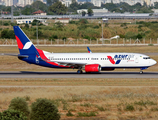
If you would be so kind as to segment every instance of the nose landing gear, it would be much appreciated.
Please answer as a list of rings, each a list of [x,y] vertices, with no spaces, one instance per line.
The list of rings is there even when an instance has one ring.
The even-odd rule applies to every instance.
[[[143,74],[143,71],[141,69],[140,74]]]
[[[140,68],[140,74],[143,74],[143,70],[145,70],[149,68],[147,67],[143,67],[145,68]]]

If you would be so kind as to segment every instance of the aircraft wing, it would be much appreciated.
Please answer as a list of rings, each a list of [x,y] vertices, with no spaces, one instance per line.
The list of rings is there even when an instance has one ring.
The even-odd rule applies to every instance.
[[[60,65],[70,66],[81,67],[87,64],[88,63],[82,63],[70,62],[62,62],[56,61],[56,63],[58,63]]]
[[[48,62],[53,62],[58,64],[59,65],[69,66],[76,67],[81,67],[86,65],[88,63],[84,63],[72,62],[58,61],[53,61],[42,59],[41,60]]]

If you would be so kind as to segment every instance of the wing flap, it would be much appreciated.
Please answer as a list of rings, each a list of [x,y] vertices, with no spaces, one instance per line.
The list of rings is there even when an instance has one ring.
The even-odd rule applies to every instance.
[[[69,66],[77,67],[81,67],[87,64],[88,63],[82,63],[72,62],[58,61],[53,61],[45,59],[41,59],[41,58],[39,59],[47,62],[52,62],[56,63],[60,65]]]

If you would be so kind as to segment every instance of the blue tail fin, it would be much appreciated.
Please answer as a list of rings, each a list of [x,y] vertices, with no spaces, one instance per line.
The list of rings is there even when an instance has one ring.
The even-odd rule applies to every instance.
[[[21,29],[19,26],[14,26],[13,29],[14,27],[14,31],[18,46],[20,54],[23,55],[27,55],[36,54],[37,52],[37,51],[34,45],[33,44]]]
[[[87,47],[88,51],[88,53],[92,53],[92,52],[89,47]]]

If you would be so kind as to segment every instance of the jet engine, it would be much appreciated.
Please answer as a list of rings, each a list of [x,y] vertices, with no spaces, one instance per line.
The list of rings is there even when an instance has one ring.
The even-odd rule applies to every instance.
[[[85,65],[85,71],[88,72],[100,72],[101,68],[102,67],[98,64],[88,64],[90,65]]]

